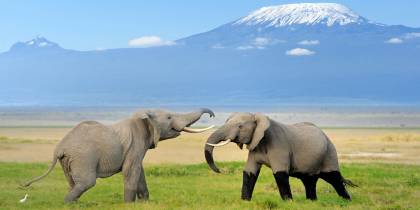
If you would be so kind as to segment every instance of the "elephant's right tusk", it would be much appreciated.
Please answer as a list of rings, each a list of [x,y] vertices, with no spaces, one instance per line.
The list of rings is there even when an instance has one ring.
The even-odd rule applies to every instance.
[[[223,146],[231,142],[231,139],[227,139],[226,141],[222,142],[220,142],[217,144],[206,143],[206,144],[214,147],[218,147]]]
[[[208,130],[213,128],[214,127],[216,126],[212,125],[206,128],[200,129],[194,129],[189,127],[185,127],[184,126],[183,131],[191,133],[200,133]]]

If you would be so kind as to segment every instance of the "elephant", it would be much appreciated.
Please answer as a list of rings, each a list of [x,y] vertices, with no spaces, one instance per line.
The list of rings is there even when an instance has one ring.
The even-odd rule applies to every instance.
[[[214,113],[210,109],[204,108],[197,111],[188,113],[176,113],[163,110],[144,110],[136,112],[130,117],[111,125],[107,125],[94,121],[84,121],[75,126],[58,144],[55,149],[51,166],[43,175],[33,179],[24,184],[23,187],[27,187],[48,175],[52,171],[58,159],[59,160],[67,180],[70,186],[70,189],[64,200],[66,203],[76,201],[86,191],[94,186],[97,178],[104,178],[109,177],[117,173],[122,172],[124,180],[124,198],[125,202],[132,202],[136,200],[136,195],[139,200],[147,200],[149,195],[142,162],[147,150],[155,148],[159,141],[175,138],[180,135],[181,131],[193,133],[203,132],[213,127],[198,129],[194,129],[189,126],[199,120],[205,112],[214,118]]]
[[[333,186],[339,196],[350,201],[352,199],[346,189],[345,185],[354,186],[358,186],[349,180],[343,178],[340,172],[336,149],[333,144],[324,132],[314,124],[307,122],[288,125],[277,122],[260,113],[235,113],[228,117],[224,124],[210,135],[205,146],[205,158],[210,168],[217,173],[221,172],[214,163],[213,154],[214,147],[222,146],[232,142],[236,143],[241,150],[245,144],[249,150],[248,158],[243,171],[243,181],[241,199],[251,201],[253,191],[262,165],[270,167],[273,173],[281,198],[284,200],[292,199],[292,195],[289,182],[289,176],[300,179],[303,183],[306,193],[306,198],[312,200],[317,200],[316,188],[316,184],[319,177]]]

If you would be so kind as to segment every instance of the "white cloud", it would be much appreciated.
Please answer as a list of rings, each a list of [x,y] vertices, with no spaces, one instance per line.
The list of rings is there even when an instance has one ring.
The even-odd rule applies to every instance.
[[[316,45],[320,44],[320,41],[318,40],[305,40],[301,41],[297,44],[302,45]]]
[[[173,41],[162,40],[160,37],[156,36],[144,36],[142,37],[141,37],[130,40],[128,44],[131,46],[135,47],[146,48],[152,47],[169,46],[177,44]]]
[[[403,40],[399,38],[395,37],[390,39],[386,41],[385,42],[385,43],[392,44],[399,44],[403,43]]]
[[[271,40],[267,38],[262,37],[258,37],[254,39],[250,45],[246,45],[237,47],[236,49],[241,50],[259,49],[264,49],[267,45],[271,44]]]
[[[293,56],[309,56],[315,54],[315,52],[313,51],[307,50],[309,49],[299,48],[296,48],[286,51],[286,55]]]
[[[256,37],[256,38],[252,40],[250,44],[237,47],[236,49],[241,50],[259,49],[265,49],[266,46],[273,45],[280,43],[284,43],[285,41],[283,40],[273,39],[262,37]]]

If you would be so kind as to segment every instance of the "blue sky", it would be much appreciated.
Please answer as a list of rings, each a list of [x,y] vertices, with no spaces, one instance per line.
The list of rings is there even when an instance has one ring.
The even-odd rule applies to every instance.
[[[241,17],[260,7],[288,3],[298,3],[303,1],[279,0],[186,0],[112,1],[93,1],[79,0],[65,1],[43,0],[33,1],[25,0],[0,0],[0,52],[7,51],[11,45],[17,41],[24,41],[29,40],[38,35],[44,36],[50,40],[59,43],[63,48],[82,50],[90,50],[104,48],[118,48],[129,47],[129,40],[144,36],[158,36],[165,40],[176,40],[197,33],[206,31]],[[344,4],[363,16],[374,21],[387,24],[400,24],[415,27],[420,27],[420,1],[408,0],[388,1],[380,0],[344,0],[342,1],[326,1]],[[327,2],[325,1],[309,1],[302,2]]]

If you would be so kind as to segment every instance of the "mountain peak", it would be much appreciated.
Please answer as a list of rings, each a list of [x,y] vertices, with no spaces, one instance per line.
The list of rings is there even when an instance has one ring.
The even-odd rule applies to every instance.
[[[63,49],[56,43],[52,42],[45,38],[41,36],[38,36],[28,41],[22,42],[18,42],[13,45],[10,49],[10,51],[17,51],[26,50],[26,51],[30,50],[31,51],[35,50],[58,49]]]
[[[336,3],[298,3],[296,4],[287,4],[275,6],[263,7],[251,13],[247,16],[242,18],[235,22],[234,25],[239,25],[243,24],[248,25],[254,25],[263,24],[269,26],[279,27],[297,24],[311,25],[320,24],[329,26],[338,25],[345,25],[355,23],[359,24],[368,22],[368,20],[362,17],[347,7]]]
[[[41,48],[44,47],[59,46],[56,43],[52,42],[41,36],[37,36],[37,37],[31,40],[24,42],[24,43],[26,46],[39,47]]]

